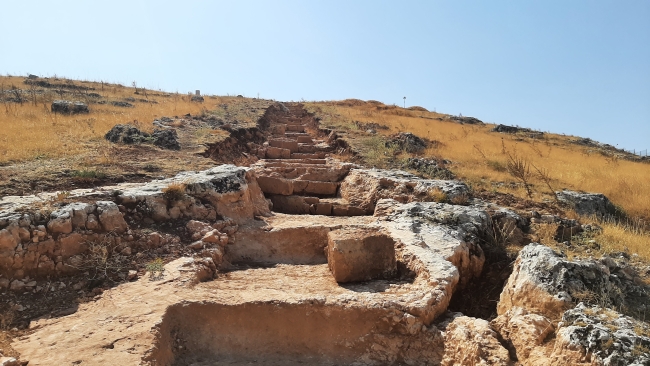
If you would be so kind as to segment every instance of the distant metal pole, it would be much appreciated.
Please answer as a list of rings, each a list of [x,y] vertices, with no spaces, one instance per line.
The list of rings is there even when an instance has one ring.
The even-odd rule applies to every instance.
[[[404,107],[405,109],[405,105],[406,97],[403,97],[404,101]]]

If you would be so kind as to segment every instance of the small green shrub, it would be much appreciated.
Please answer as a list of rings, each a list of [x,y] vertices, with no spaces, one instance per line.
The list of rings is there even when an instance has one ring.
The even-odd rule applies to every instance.
[[[147,270],[150,274],[150,278],[155,279],[162,277],[164,270],[164,262],[161,258],[157,258],[145,264],[146,271]]]

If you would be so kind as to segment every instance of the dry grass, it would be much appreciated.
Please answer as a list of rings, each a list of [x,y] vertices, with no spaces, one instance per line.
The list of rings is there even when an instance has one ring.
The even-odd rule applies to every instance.
[[[173,183],[162,189],[163,195],[169,202],[173,202],[181,200],[185,196],[187,184],[183,183]]]
[[[16,317],[15,311],[12,309],[8,309],[1,312],[0,313],[0,331],[5,331],[10,329]]]
[[[446,115],[432,112],[408,110],[395,106],[387,106],[380,103],[349,100],[340,102],[313,103],[307,106],[313,112],[317,112],[324,125],[347,129],[352,133],[363,135],[354,129],[360,123],[376,123],[387,126],[388,130],[378,130],[379,134],[388,135],[400,132],[411,132],[421,137],[441,142],[426,151],[426,156],[452,160],[451,168],[458,177],[477,189],[485,189],[510,193],[523,198],[528,196],[527,185],[533,200],[555,200],[554,190],[569,189],[603,193],[630,215],[647,223],[650,218],[650,165],[618,159],[569,142],[570,137],[548,133],[541,138],[532,138],[524,134],[504,134],[490,132],[492,125],[463,125],[452,120]],[[634,230],[630,225],[602,222],[603,232],[592,238],[601,244],[601,252],[626,251],[650,260],[650,236],[642,230]],[[554,225],[538,225],[537,235],[540,242],[553,246],[557,244],[553,238],[558,226]],[[375,161],[392,152],[376,148],[370,151],[370,160]],[[378,147],[381,136],[374,136],[365,144]],[[576,214],[568,213],[569,218],[578,218]],[[521,173],[525,173],[525,182],[521,178]]]
[[[0,103],[0,124],[2,131],[0,138],[0,164],[4,163],[49,158],[73,156],[88,150],[87,144],[103,139],[104,134],[117,123],[131,123],[143,130],[151,132],[153,120],[163,116],[181,116],[187,114],[198,115],[214,109],[220,104],[236,98],[222,97],[206,97],[204,103],[193,103],[187,94],[171,94],[138,88],[139,94],[135,94],[135,88],[106,83],[70,81],[50,79],[50,82],[63,83],[95,88],[93,90],[62,94],[57,93],[55,89],[44,89],[43,93],[25,96],[27,101],[20,103]],[[51,102],[56,99],[61,99],[88,102],[91,113],[82,115],[67,115],[55,114],[50,111]],[[94,104],[87,93],[97,93],[109,101],[121,101],[129,97],[135,98],[134,107],[119,107],[108,104]],[[23,83],[24,77],[0,77],[0,89],[8,90],[12,87],[29,90],[30,86]]]
[[[625,225],[607,222],[600,224],[604,231],[593,238],[600,244],[601,250],[606,253],[619,251],[623,251],[636,254],[645,259],[650,260],[650,234],[636,231]]]
[[[568,143],[569,137],[547,133],[540,140],[526,136],[488,132],[494,126],[463,125],[449,120],[446,115],[432,112],[406,110],[398,107],[369,102],[336,102],[316,103],[309,106],[313,109],[320,109],[324,124],[343,126],[352,126],[356,120],[362,123],[374,122],[390,127],[379,132],[386,135],[398,132],[411,132],[421,137],[442,142],[438,146],[427,151],[425,155],[445,158],[454,161],[452,168],[459,178],[468,182],[476,188],[493,189],[491,182],[515,182],[508,170],[508,154],[522,158],[547,175],[548,180],[543,179],[537,174],[533,174],[530,181],[534,199],[555,199],[549,190],[549,184],[554,190],[569,189],[603,193],[633,216],[650,217],[650,165],[612,158],[592,151],[585,147]],[[504,185],[499,190],[525,197],[527,192],[521,184],[515,187]]]
[[[439,188],[431,188],[427,193],[427,199],[432,202],[442,203],[446,203],[448,200],[448,196]]]
[[[537,236],[537,241],[544,245],[551,246],[555,246],[557,243],[554,238],[558,228],[558,224],[552,223],[554,224],[540,224],[535,226],[535,232]]]

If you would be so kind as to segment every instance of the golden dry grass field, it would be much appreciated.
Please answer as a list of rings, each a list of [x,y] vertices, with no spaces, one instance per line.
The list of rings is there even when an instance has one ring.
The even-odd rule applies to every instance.
[[[630,215],[650,218],[650,164],[630,161],[602,154],[591,148],[569,143],[574,137],[546,133],[540,138],[530,138],[522,134],[510,134],[490,132],[494,125],[477,125],[461,124],[449,119],[447,115],[431,112],[411,110],[369,102],[330,102],[313,104],[325,114],[330,114],[333,122],[354,127],[353,122],[374,123],[387,126],[387,130],[376,131],[386,136],[399,132],[410,132],[420,137],[439,142],[429,149],[423,155],[452,160],[451,170],[475,188],[496,189],[513,193],[523,197],[526,191],[520,186],[499,183],[517,183],[507,170],[508,154],[524,159],[539,169],[547,171],[551,178],[551,187],[555,190],[566,189],[603,193],[615,203],[625,209]],[[535,169],[531,166],[534,199],[552,198],[550,190],[543,181],[538,178]]]
[[[600,245],[600,252],[605,253],[620,251],[637,254],[645,260],[650,260],[650,235],[647,230],[650,219],[650,163],[625,160],[608,151],[569,143],[577,137],[546,133],[540,138],[531,138],[525,133],[511,134],[490,132],[494,125],[459,124],[444,114],[385,105],[374,101],[345,100],[341,101],[308,103],[307,108],[321,118],[323,124],[349,131],[352,137],[361,141],[357,146],[368,146],[363,156],[372,164],[381,167],[394,152],[384,146],[387,137],[398,132],[408,132],[435,142],[422,156],[449,160],[453,163],[449,167],[456,175],[476,189],[513,194],[521,198],[527,198],[527,193],[518,180],[509,174],[507,167],[509,156],[525,161],[530,164],[532,192],[531,200],[553,202],[551,188],[556,191],[566,189],[604,194],[630,216],[632,222],[598,222],[603,229],[601,233],[584,240],[596,240]],[[358,127],[374,123],[384,126],[388,129],[377,129],[378,135],[370,137]],[[575,255],[585,255],[580,247],[568,248],[559,248]],[[538,176],[536,168],[545,173],[549,180],[550,187]],[[550,245],[557,244],[554,240],[540,240]],[[592,218],[582,218],[588,221]]]
[[[5,91],[5,95],[11,96],[11,90],[17,88],[28,92],[22,96],[26,99],[23,103],[7,102],[0,104],[0,125],[2,129],[0,136],[0,164],[34,159],[72,156],[80,153],[88,148],[83,144],[91,141],[103,142],[103,135],[117,123],[130,123],[149,133],[153,128],[151,123],[154,119],[164,116],[182,116],[188,113],[195,115],[217,110],[219,105],[237,102],[237,97],[205,97],[205,103],[192,103],[188,94],[169,93],[138,88],[138,95],[135,88],[97,82],[72,81],[65,79],[47,79],[52,83],[76,87],[93,88],[88,90],[72,89],[72,87],[46,88],[35,87],[36,93],[32,95],[30,85],[24,84],[25,77],[0,77],[0,92]],[[76,100],[89,103],[91,114],[65,115],[51,113],[50,108],[52,101],[57,99]],[[128,98],[136,98],[133,107],[122,107],[111,105],[110,101],[124,101]],[[94,104],[90,93],[101,94],[102,100],[110,102],[105,104]],[[65,91],[61,95],[57,90]]]
[[[236,128],[254,126],[272,101],[225,96],[204,96],[203,102],[192,102],[189,94],[170,93],[99,82],[92,82],[53,78],[0,77],[0,195],[24,195],[43,191],[66,190],[127,181],[144,181],[172,175],[184,170],[199,170],[214,166],[215,160],[202,156],[209,144],[220,142],[230,133],[216,126]],[[153,132],[153,121],[164,116],[171,118],[170,126],[177,131],[182,150],[164,150],[149,144],[130,145],[109,143],[103,136],[116,124],[130,124],[146,132]],[[89,107],[89,114],[64,115],[51,112],[52,100],[84,101]]]

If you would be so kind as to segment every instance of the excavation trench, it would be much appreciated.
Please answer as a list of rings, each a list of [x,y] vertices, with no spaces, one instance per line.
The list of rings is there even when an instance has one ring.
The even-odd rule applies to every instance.
[[[418,318],[395,306],[369,306],[365,303],[372,298],[377,305],[379,299],[396,301],[398,297],[411,290],[416,274],[400,262],[393,277],[342,284],[336,283],[326,264],[328,260],[326,251],[329,231],[340,229],[342,218],[320,217],[321,224],[294,227],[295,219],[288,215],[274,223],[279,226],[271,228],[259,222],[240,228],[233,243],[228,245],[225,257],[234,267],[221,281],[232,281],[235,287],[239,277],[246,278],[262,291],[268,290],[268,286],[255,281],[254,276],[275,283],[287,283],[283,290],[290,298],[280,301],[271,299],[232,304],[212,303],[208,301],[178,303],[168,307],[159,326],[151,359],[161,365],[242,365],[260,362],[266,365],[336,365],[375,360],[381,364],[401,364],[419,359],[434,363],[441,356],[429,346],[440,340],[439,332],[433,327],[428,327]],[[303,285],[298,291],[307,291],[310,295],[294,298],[291,294]],[[340,301],[345,296],[361,297],[368,300]],[[309,271],[309,279],[295,276]]]
[[[397,311],[385,309],[374,309],[338,306],[314,303],[284,304],[270,302],[266,303],[251,303],[235,306],[194,303],[177,304],[168,309],[159,328],[159,334],[153,358],[161,365],[246,365],[259,362],[265,365],[331,365],[350,364],[356,361],[384,360],[389,364],[400,364],[413,358],[414,350],[433,361],[437,359],[436,353],[422,348],[422,342],[433,344],[436,340],[437,333],[414,331],[413,327],[421,328],[422,324],[410,323]],[[401,346],[399,350],[387,357],[378,346],[392,344]]]

